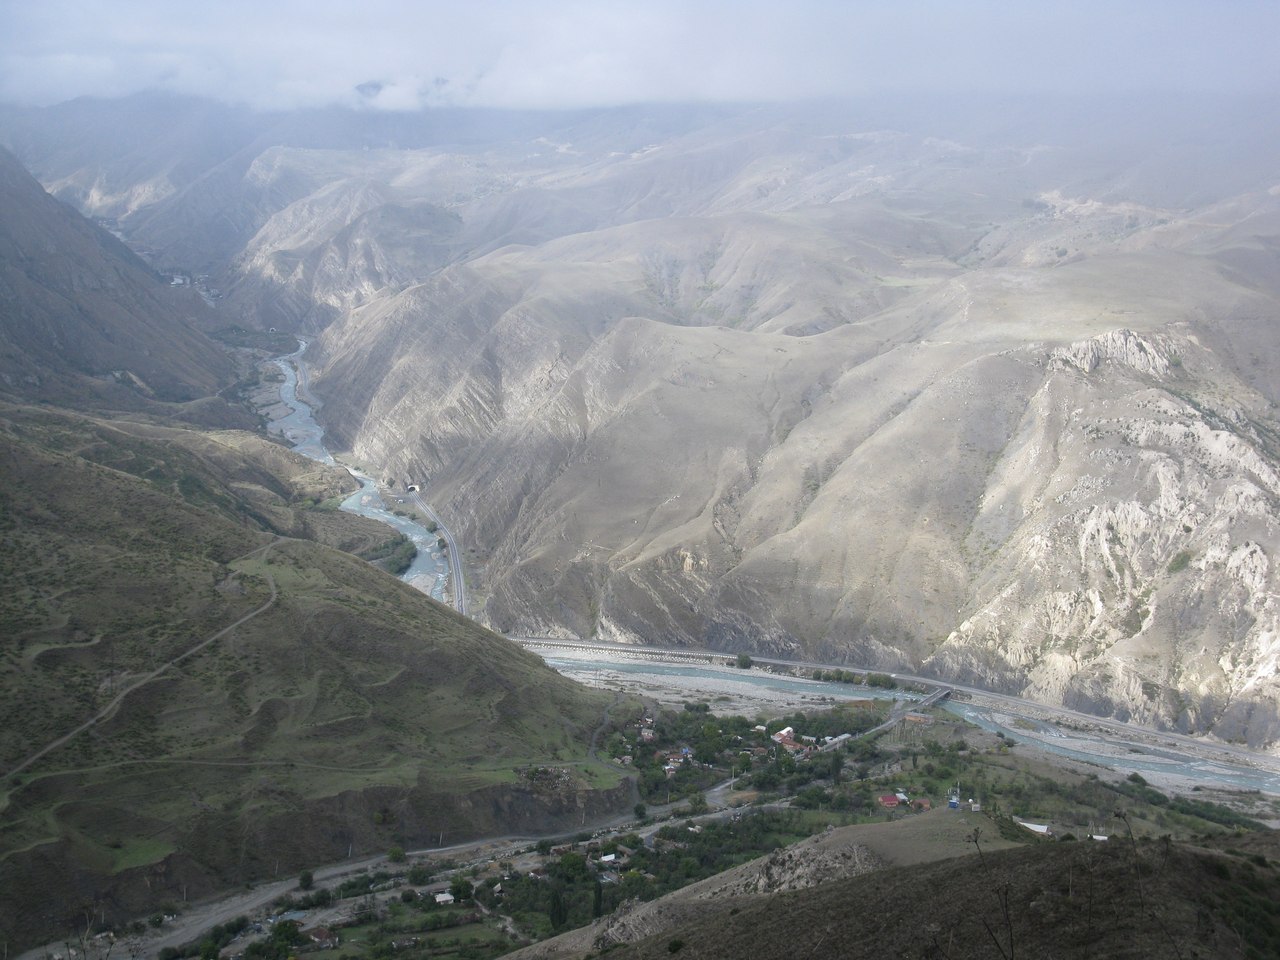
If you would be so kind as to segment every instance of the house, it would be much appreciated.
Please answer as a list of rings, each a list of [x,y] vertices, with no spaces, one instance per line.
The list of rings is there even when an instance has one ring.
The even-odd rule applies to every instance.
[[[898,807],[900,802],[897,796],[893,794],[886,794],[878,797],[877,802],[887,809],[892,809]]]
[[[437,905],[449,905],[455,902],[454,896],[447,891],[435,894],[434,900]]]
[[[912,802],[913,809],[920,811],[927,811],[931,810],[931,801],[927,798],[918,798]]]
[[[794,740],[795,731],[793,727],[787,726],[773,734],[771,737],[775,742],[781,742],[784,740]]]
[[[339,943],[338,936],[326,927],[318,926],[301,932],[303,936],[320,949],[335,949]]]
[[[1029,822],[1014,818],[1016,823],[1034,833],[1041,836],[1052,836],[1052,831],[1048,824],[1040,824]]]
[[[642,742],[651,742],[655,740],[656,736],[655,730],[651,727],[642,727],[640,730],[640,738]]]

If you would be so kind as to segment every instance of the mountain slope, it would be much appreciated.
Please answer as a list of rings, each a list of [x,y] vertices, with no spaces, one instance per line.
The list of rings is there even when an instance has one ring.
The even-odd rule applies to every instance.
[[[264,119],[228,153],[191,140],[200,168],[173,191],[128,209],[127,224],[141,242],[212,256],[226,272],[224,311],[255,324],[324,329],[311,351],[329,437],[380,476],[418,484],[467,547],[468,575],[485,621],[503,630],[776,651],[865,666],[912,667],[1123,717],[1268,747],[1279,738],[1274,510],[1280,373],[1274,318],[1280,306],[1274,110],[1257,101],[1064,101],[1052,103],[868,103],[801,107],[649,108],[507,118],[436,115]],[[62,151],[27,137],[51,184],[75,171],[110,173],[119,196],[129,173],[103,151]]]
[[[1224,851],[1222,843],[1142,842],[1134,847],[1117,837],[1106,843],[1045,843],[907,867],[885,868],[860,876],[850,869],[844,877],[792,892],[714,899],[700,898],[692,887],[652,904],[650,924],[628,942],[586,941],[574,932],[520,952],[519,957],[586,957],[603,946],[619,958],[731,958],[922,957],[926,958],[1036,956],[1115,958],[1149,958],[1173,956],[1258,957],[1272,955],[1280,944],[1270,906],[1280,887],[1276,866],[1279,851],[1274,834],[1254,834]]]
[[[604,701],[558,676],[540,661],[352,556],[274,531],[361,540],[372,523],[334,514],[309,515],[308,506],[351,481],[248,434],[213,435],[153,424],[112,423],[54,411],[9,407],[0,410],[0,460],[4,598],[0,627],[3,638],[3,792],[0,796],[0,922],[15,946],[50,937],[74,923],[82,899],[122,921],[181,891],[192,897],[356,853],[491,833],[547,828],[627,799],[592,787],[576,774]],[[554,783],[524,779],[520,768],[559,760],[566,775]]]
[[[138,408],[152,400],[185,402],[213,394],[230,382],[234,371],[227,354],[198,330],[192,320],[205,315],[205,306],[190,290],[181,295],[168,290],[123,244],[47,194],[7,151],[0,150],[0,202],[6,213],[0,225],[0,390],[9,395],[56,401],[68,399]]]
[[[917,288],[863,306],[870,314],[822,329],[828,305],[853,282],[797,284],[788,310],[821,332],[786,336],[801,319],[731,329],[674,312],[663,299],[641,244],[605,233],[495,253],[362,308],[325,332],[320,344],[331,360],[317,387],[329,395],[329,424],[363,462],[384,464],[387,475],[431,482],[430,494],[467,542],[487,547],[482,586],[487,619],[508,633],[545,632],[798,652],[812,658],[924,669],[1116,715],[1266,745],[1280,734],[1271,658],[1276,586],[1267,558],[1279,547],[1265,518],[1277,493],[1270,341],[1274,295],[1214,261],[1182,250],[1102,251],[1059,265],[1003,265],[1009,248],[953,278],[929,261]],[[731,299],[769,269],[770,231],[751,227],[758,250],[709,295]],[[665,221],[624,230],[694,246],[707,225]],[[768,280],[750,291],[757,303],[785,285]],[[1247,343],[1256,362],[1238,362]],[[1123,541],[1121,561],[1107,540]]]

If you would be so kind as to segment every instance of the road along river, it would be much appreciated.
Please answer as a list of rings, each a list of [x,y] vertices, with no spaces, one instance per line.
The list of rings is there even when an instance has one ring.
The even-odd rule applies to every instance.
[[[314,415],[320,404],[309,392],[307,367],[301,358],[308,342],[300,340],[300,348],[293,353],[272,360],[286,378],[280,387],[280,401],[292,411],[271,423],[267,430],[281,435],[291,443],[295,451],[320,462],[345,468],[362,486],[342,502],[341,509],[386,523],[410,539],[419,551],[411,565],[400,578],[440,602],[453,602],[456,607],[465,603],[464,595],[454,586],[451,599],[445,596],[451,581],[451,557],[440,545],[442,538],[452,543],[452,537],[441,524],[435,533],[413,519],[390,512],[373,479],[345,465],[338,465],[323,443],[323,429],[317,422]]]
[[[961,688],[967,698],[944,703],[944,708],[970,722],[1066,760],[1125,774],[1135,772],[1156,783],[1184,791],[1196,786],[1235,790],[1255,790],[1280,797],[1280,758],[1103,719],[973,689]],[[762,670],[743,671],[716,665],[725,655],[707,652],[704,659],[669,651],[558,642],[549,646],[531,638],[516,638],[540,654],[558,671],[589,685],[619,687],[672,703],[693,699],[711,700],[715,709],[750,714],[819,708],[837,701],[872,697],[907,698],[912,694],[815,681]],[[410,537],[419,553],[402,578],[440,601],[450,600],[465,613],[465,595],[460,577],[453,581],[449,553],[440,547],[441,539],[454,543],[442,524],[436,532],[387,508],[373,479],[347,467],[362,487],[343,502],[340,508],[381,521]],[[323,431],[313,415],[320,404],[307,390],[307,369],[301,358],[307,342],[301,340],[299,350],[273,360],[284,376],[279,398],[292,411],[268,427],[287,438],[298,452],[326,464],[337,465],[323,443]],[[823,665],[760,661],[766,665],[785,670]]]
[[[1156,785],[1184,793],[1195,787],[1280,794],[1280,758],[1226,745],[1130,725],[969,688],[958,688],[963,696],[943,703],[940,707],[990,732],[999,732],[1018,743],[1080,765],[1125,776],[1135,772]],[[680,661],[664,660],[660,648],[628,649],[524,638],[520,641],[561,673],[587,684],[630,692],[673,704],[693,700],[708,701],[714,711],[773,716],[799,709],[821,709],[842,701],[873,698],[924,699],[919,694],[819,681],[770,671],[830,666],[782,661],[756,661],[767,668],[744,671],[724,665],[727,655],[704,652],[713,662],[697,662],[686,652]],[[899,675],[900,679],[940,686],[940,681]]]

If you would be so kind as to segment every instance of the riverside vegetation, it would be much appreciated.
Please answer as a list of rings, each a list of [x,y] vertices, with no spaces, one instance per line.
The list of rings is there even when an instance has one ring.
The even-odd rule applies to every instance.
[[[343,919],[319,957],[485,960],[534,941],[519,957],[587,956],[604,947],[623,956],[668,952],[698,956],[733,956],[718,940],[722,922],[735,927],[734,948],[753,956],[791,956],[786,940],[759,926],[779,910],[798,911],[806,927],[787,932],[802,940],[844,918],[840,938],[854,936],[884,904],[897,901],[932,921],[832,947],[847,956],[869,956],[888,948],[897,955],[968,956],[1014,940],[1017,954],[1044,936],[1040,928],[1049,914],[1063,955],[1105,955],[1119,937],[1156,936],[1151,952],[1135,941],[1121,955],[1141,957],[1213,947],[1215,956],[1264,957],[1280,943],[1280,928],[1265,905],[1280,886],[1280,844],[1239,806],[1273,818],[1279,811],[1260,797],[1217,795],[1216,801],[1171,798],[1134,776],[1118,782],[1020,757],[1017,745],[938,713],[925,731],[845,744],[836,752],[794,760],[760,755],[748,763],[732,818],[699,817],[693,802],[664,824],[545,840],[504,860],[459,864],[445,860],[421,860],[352,876],[328,888],[298,891],[275,902],[271,915],[338,905]],[[755,722],[711,714],[702,703],[654,717],[655,738],[636,751],[660,754],[697,742],[688,764],[712,769],[732,764]],[[986,811],[885,809],[874,798],[900,789],[943,808],[957,778],[982,799]],[[781,720],[798,731],[847,729],[857,710],[796,713]],[[246,958],[281,958],[298,935],[277,921],[268,936],[249,937]],[[208,953],[208,943],[227,931],[220,927],[160,960]],[[613,747],[641,746],[633,722],[623,722],[608,738]],[[1017,824],[1014,815],[1052,822],[1059,832],[1048,840]],[[458,902],[439,906],[432,893],[446,887]],[[769,806],[780,795],[794,798],[788,810]],[[1199,920],[1186,912],[1198,902]]]

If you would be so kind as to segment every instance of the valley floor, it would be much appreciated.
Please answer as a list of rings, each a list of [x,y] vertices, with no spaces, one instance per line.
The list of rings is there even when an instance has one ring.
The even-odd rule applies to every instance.
[[[988,731],[1002,733],[1070,768],[1117,778],[1136,773],[1162,789],[1181,793],[1204,790],[1229,794],[1255,792],[1280,798],[1280,758],[1147,728],[1125,725],[1055,707],[1047,707],[1000,695],[967,692],[963,701],[950,702],[946,708]],[[844,700],[914,695],[813,680],[789,674],[814,666],[800,663],[787,668],[740,670],[731,667],[672,660],[664,662],[647,648],[642,659],[624,656],[606,660],[595,647],[576,647],[557,641],[555,648],[541,648],[531,639],[525,645],[544,656],[550,665],[578,682],[644,697],[673,707],[697,699],[709,702],[716,713],[772,717],[796,710],[826,707]]]

